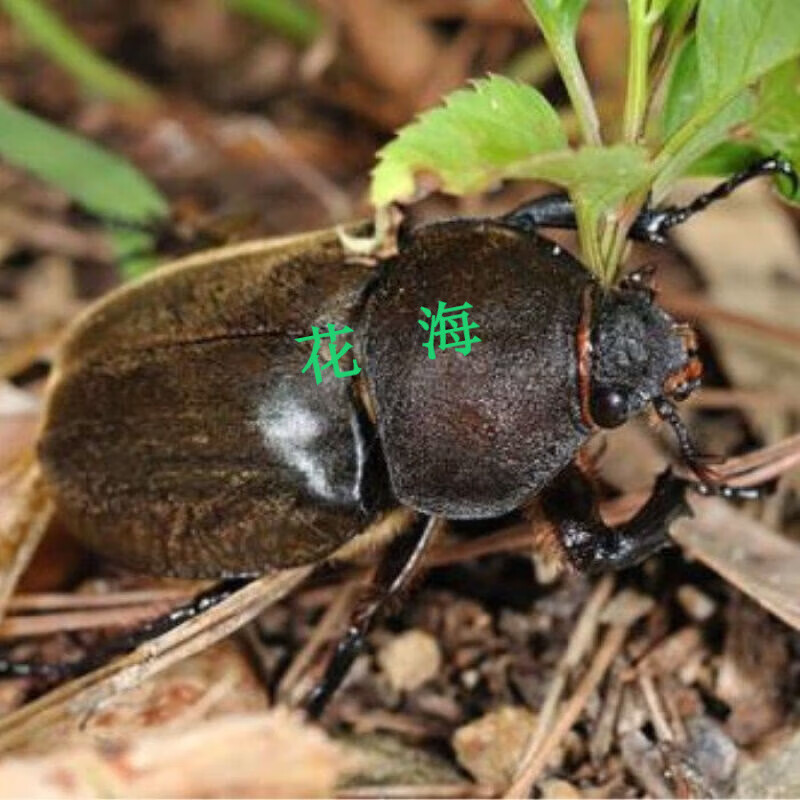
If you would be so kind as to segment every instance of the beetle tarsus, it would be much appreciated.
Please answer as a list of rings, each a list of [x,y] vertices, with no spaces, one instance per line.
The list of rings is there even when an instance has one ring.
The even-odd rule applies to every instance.
[[[118,656],[131,652],[144,643],[173,629],[182,623],[203,613],[224,600],[250,582],[251,578],[233,578],[224,580],[207,590],[199,594],[190,601],[173,609],[167,613],[148,621],[139,627],[103,643],[80,659],[65,662],[23,661],[0,659],[0,677],[15,678],[39,678],[51,683],[58,683],[78,677],[102,666]]]
[[[351,665],[364,648],[365,639],[376,617],[390,599],[394,597],[406,587],[418,568],[423,554],[441,523],[440,517],[424,517],[411,529],[391,542],[384,553],[373,577],[371,586],[366,595],[369,599],[356,607],[346,632],[337,644],[327,664],[322,678],[307,696],[304,702],[305,711],[310,718],[318,718],[346,675]]]
[[[595,497],[588,479],[577,466],[571,465],[562,474],[557,481],[542,494],[542,506],[549,521],[555,526],[560,543],[569,562],[579,571],[592,574],[611,569],[617,570],[634,566],[669,544],[668,525],[679,516],[692,514],[684,497],[688,482],[668,469],[659,476],[649,499],[630,521],[620,526],[612,527],[605,524],[599,514]]]

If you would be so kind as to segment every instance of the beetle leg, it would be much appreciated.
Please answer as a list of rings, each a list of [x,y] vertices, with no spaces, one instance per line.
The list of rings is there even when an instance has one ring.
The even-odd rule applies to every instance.
[[[250,582],[251,578],[234,578],[225,580],[199,594],[186,604],[178,606],[167,613],[145,623],[139,627],[103,643],[80,659],[70,662],[18,661],[0,658],[0,677],[29,677],[42,678],[54,682],[62,682],[85,674],[105,664],[117,656],[133,651],[143,643],[165,633],[186,621],[201,614],[218,604]]]
[[[524,203],[500,218],[503,222],[527,231],[534,231],[539,228],[545,228],[576,229],[577,225],[574,207],[568,195],[564,193],[556,193],[539,197]]]
[[[758,177],[775,174],[785,176],[791,180],[793,193],[797,193],[800,178],[789,161],[777,154],[758,161],[720,184],[710,191],[699,196],[686,206],[669,206],[661,208],[645,207],[639,214],[630,229],[628,234],[631,239],[658,244],[666,244],[666,231],[684,222],[717,201],[725,198],[743,184]],[[539,228],[577,229],[574,206],[565,192],[545,195],[524,203],[499,218],[504,222],[527,231],[534,231]]]
[[[579,571],[591,573],[612,569],[622,569],[635,565],[670,543],[667,530],[670,523],[679,516],[691,513],[684,496],[688,483],[668,470],[659,475],[649,499],[629,522],[612,528],[605,524],[599,514],[595,495],[587,478],[575,464],[568,467],[539,497],[547,519],[555,526],[559,543],[568,561]]]
[[[758,161],[746,169],[734,175],[708,192],[700,195],[687,205],[682,207],[672,206],[661,208],[645,208],[639,215],[631,227],[629,234],[630,238],[653,243],[662,244],[666,242],[666,232],[671,228],[683,223],[696,214],[704,210],[716,201],[726,198],[741,185],[757,177],[773,174],[783,175],[790,179],[793,193],[797,192],[800,179],[789,161],[776,154]]]
[[[344,679],[353,662],[363,649],[366,637],[377,615],[391,598],[397,595],[407,585],[419,566],[423,553],[443,522],[441,517],[423,517],[411,530],[391,541],[384,552],[373,576],[371,585],[364,601],[358,604],[352,616],[346,632],[337,644],[327,664],[321,680],[309,693],[304,703],[307,714],[314,719],[320,716],[329,700]]]
[[[659,417],[671,427],[676,437],[681,454],[685,462],[697,476],[698,480],[687,484],[700,494],[718,496],[728,499],[758,499],[774,491],[776,482],[771,480],[759,485],[751,486],[733,486],[725,483],[708,464],[715,459],[699,453],[675,406],[667,398],[660,397],[653,400],[654,408]]]

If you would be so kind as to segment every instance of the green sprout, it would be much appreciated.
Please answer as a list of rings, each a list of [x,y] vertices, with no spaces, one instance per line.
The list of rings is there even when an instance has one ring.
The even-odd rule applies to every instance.
[[[571,148],[560,117],[535,88],[500,76],[490,76],[445,97],[443,105],[420,115],[381,150],[372,176],[371,199],[376,207],[414,200],[423,184],[456,195],[479,193],[510,179],[541,179],[565,187],[574,205],[582,250],[588,266],[605,284],[613,284],[620,272],[628,229],[646,201],[661,202],[682,176],[710,174],[726,177],[757,158],[779,151],[800,170],[800,5],[796,0],[628,0],[629,38],[627,87],[622,121],[612,140],[602,127],[576,47],[576,33],[588,0],[519,0],[527,6],[542,33],[566,89],[580,132],[580,141]],[[791,202],[800,200],[780,178],[779,188]]]

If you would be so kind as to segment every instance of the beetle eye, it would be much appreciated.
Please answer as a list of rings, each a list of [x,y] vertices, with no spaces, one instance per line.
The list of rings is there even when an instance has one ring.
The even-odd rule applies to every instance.
[[[617,427],[626,421],[628,414],[628,405],[622,393],[614,389],[600,389],[592,393],[591,402],[591,415],[596,424],[604,428],[612,428]]]

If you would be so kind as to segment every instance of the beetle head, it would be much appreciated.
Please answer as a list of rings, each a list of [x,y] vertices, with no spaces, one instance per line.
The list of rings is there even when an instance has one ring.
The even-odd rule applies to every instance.
[[[602,428],[617,427],[657,398],[670,397],[680,400],[688,396],[699,384],[702,368],[696,352],[696,340],[693,330],[687,325],[680,325],[665,311],[653,303],[652,291],[628,284],[605,293],[595,306],[591,334],[591,362],[588,406],[592,420]]]

